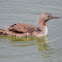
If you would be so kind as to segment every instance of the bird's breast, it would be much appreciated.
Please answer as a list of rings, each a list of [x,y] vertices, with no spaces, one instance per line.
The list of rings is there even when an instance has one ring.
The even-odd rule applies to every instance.
[[[44,36],[47,35],[48,31],[48,30],[47,26],[44,26],[42,30],[42,32]]]

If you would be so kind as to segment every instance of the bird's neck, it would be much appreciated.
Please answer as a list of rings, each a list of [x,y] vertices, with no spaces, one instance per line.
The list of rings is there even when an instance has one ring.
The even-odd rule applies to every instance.
[[[43,18],[42,20],[39,16],[38,19],[38,25],[40,30],[42,30],[46,25]]]
[[[38,22],[39,28],[43,34],[43,35],[47,35],[48,30],[46,25],[43,19],[41,20],[42,19],[38,19]]]

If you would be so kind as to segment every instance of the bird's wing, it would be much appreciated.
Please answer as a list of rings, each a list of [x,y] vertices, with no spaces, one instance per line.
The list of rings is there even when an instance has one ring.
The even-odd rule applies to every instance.
[[[21,32],[31,32],[39,30],[36,28],[38,27],[36,27],[33,25],[21,23],[16,23],[18,24],[14,24],[8,28],[10,31]]]

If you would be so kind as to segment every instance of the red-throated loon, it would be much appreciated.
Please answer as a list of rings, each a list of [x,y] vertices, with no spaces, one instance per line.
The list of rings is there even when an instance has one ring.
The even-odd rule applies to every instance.
[[[39,15],[37,19],[38,21],[38,25],[40,26],[37,27],[33,25],[29,24],[20,23],[14,24],[7,29],[0,29],[0,35],[14,36],[21,37],[29,36],[30,37],[38,37],[47,35],[48,30],[46,24],[47,21],[53,19],[58,19],[60,17],[54,17],[48,13],[44,13],[40,15],[40,17]]]

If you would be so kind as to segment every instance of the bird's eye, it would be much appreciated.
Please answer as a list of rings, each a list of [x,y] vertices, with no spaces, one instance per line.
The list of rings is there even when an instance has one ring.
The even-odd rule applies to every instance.
[[[50,16],[46,16],[49,18],[50,18]]]

